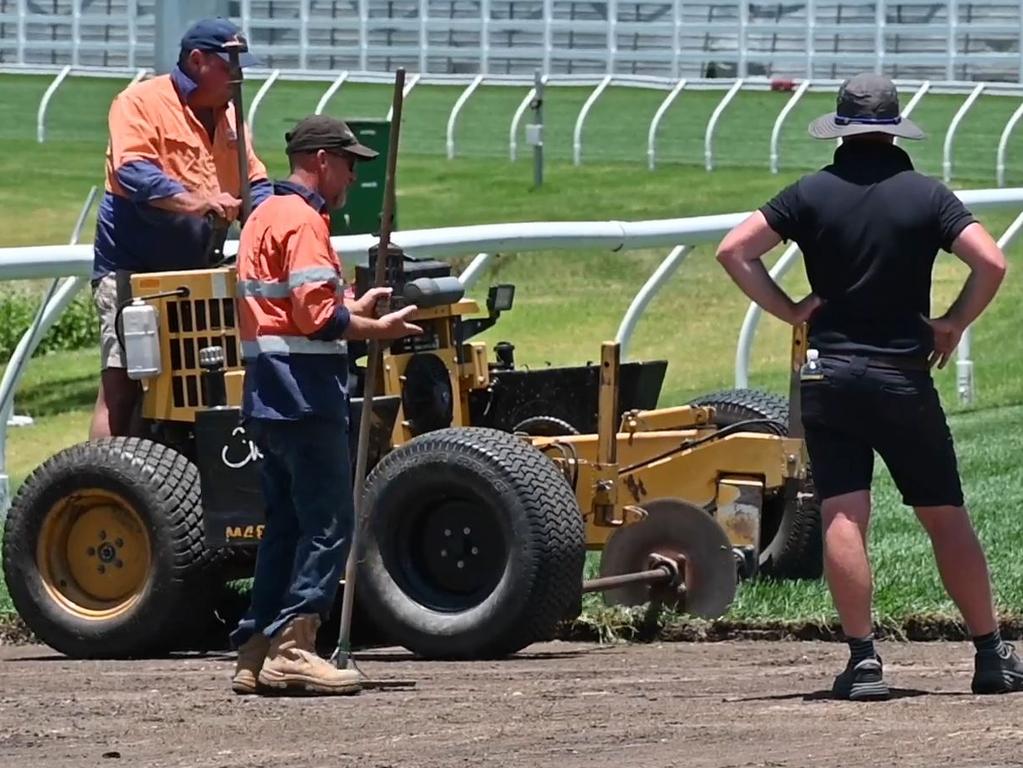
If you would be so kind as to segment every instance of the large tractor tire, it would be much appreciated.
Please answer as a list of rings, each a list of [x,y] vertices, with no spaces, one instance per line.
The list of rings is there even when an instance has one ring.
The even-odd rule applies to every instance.
[[[823,571],[820,502],[816,494],[810,470],[799,492],[799,498],[787,504],[782,496],[769,499],[765,506],[761,527],[761,547],[759,570],[763,576],[780,579],[815,579],[820,577]],[[789,411],[787,399],[778,395],[756,390],[742,389],[717,392],[696,398],[691,404],[715,407],[715,423],[721,427],[752,419],[771,419],[785,425],[787,430]],[[767,426],[751,425],[749,431],[768,431]]]
[[[362,562],[357,585],[358,599],[388,639],[426,658],[446,659],[496,658],[509,655],[536,641],[550,639],[559,621],[579,613],[585,551],[584,523],[574,493],[555,464],[530,445],[505,432],[479,428],[454,428],[423,434],[385,456],[368,479],[365,503],[368,516]]]
[[[139,438],[114,438],[78,444],[53,456],[27,478],[12,503],[3,537],[4,577],[15,606],[24,621],[40,640],[70,657],[134,657],[162,653],[181,644],[199,606],[197,577],[208,572],[211,557],[204,549],[198,469],[188,459],[167,446]]]

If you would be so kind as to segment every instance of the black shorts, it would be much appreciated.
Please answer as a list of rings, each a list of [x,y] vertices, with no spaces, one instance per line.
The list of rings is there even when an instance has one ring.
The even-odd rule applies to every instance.
[[[871,488],[874,450],[881,456],[906,504],[912,506],[963,506],[963,496],[952,435],[928,370],[908,370],[872,364],[864,358],[821,358],[824,380],[801,383],[801,405],[806,444],[817,490],[821,499]]]

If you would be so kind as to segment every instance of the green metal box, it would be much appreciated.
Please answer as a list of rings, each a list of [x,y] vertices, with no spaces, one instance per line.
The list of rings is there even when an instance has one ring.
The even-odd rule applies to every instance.
[[[331,213],[331,235],[378,234],[380,227],[380,217],[382,211],[387,159],[390,121],[377,119],[345,119],[347,123],[362,144],[378,152],[380,156],[371,161],[357,163],[357,181],[348,191],[346,205]],[[393,228],[397,229],[397,211],[395,211]]]

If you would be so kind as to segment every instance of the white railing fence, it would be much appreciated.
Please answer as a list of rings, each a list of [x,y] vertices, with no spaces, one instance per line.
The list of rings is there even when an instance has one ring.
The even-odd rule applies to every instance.
[[[957,80],[1020,80],[1023,68],[1020,38],[1023,21],[1019,3],[990,0],[853,0],[764,3],[745,0],[584,0],[484,0],[476,3],[445,0],[241,0],[227,5],[259,54],[272,69],[387,70],[399,65],[425,73],[531,74],[536,67],[549,74],[637,74],[697,78],[711,74],[742,78],[756,75],[839,78],[867,68],[897,77]],[[140,67],[153,65],[157,22],[154,0],[0,0],[0,62]]]
[[[670,79],[651,76],[545,76],[545,87],[593,87],[574,120],[572,147],[574,165],[582,164],[586,121],[597,100],[611,87],[654,90],[667,93],[647,127],[647,163],[653,171],[658,161],[658,128],[668,111],[679,102],[684,109],[685,92],[722,92],[722,96],[708,120],[703,133],[704,152],[703,163],[707,171],[713,170],[717,155],[714,142],[719,123],[726,110],[742,92],[763,92],[780,87],[779,82],[761,78],[736,79]],[[965,98],[942,136],[942,170],[946,183],[954,177],[954,142],[964,118],[975,108],[981,95],[1023,99],[1023,84],[1015,83],[896,80],[901,93],[912,94],[902,112],[907,116],[929,95],[961,96]],[[260,86],[248,110],[247,119],[250,131],[255,129],[259,107],[275,85],[281,82],[319,82],[328,83],[314,110],[319,115],[348,83],[390,84],[391,74],[374,72],[321,73],[255,69],[247,75]],[[449,112],[445,130],[445,146],[448,159],[457,156],[459,115],[481,87],[533,88],[533,78],[496,75],[428,75],[413,73],[405,85],[406,96],[416,86],[465,86]],[[131,84],[150,74],[147,70],[105,69],[66,67],[13,67],[0,65],[0,71],[53,75],[53,79],[41,97],[37,113],[37,139],[42,144],[46,139],[46,116],[55,92],[69,79],[84,77],[128,78]],[[806,93],[834,93],[841,81],[828,79],[787,81],[781,86],[793,92],[773,121],[765,116],[764,131],[770,130],[770,144],[765,164],[776,174],[782,164],[781,137],[786,120]],[[991,174],[998,186],[1005,186],[1007,153],[1012,135],[1023,114],[1022,106],[1006,120],[992,160]],[[533,94],[530,90],[510,118],[508,153],[514,161],[521,122]],[[556,94],[547,96],[549,102],[556,102]]]
[[[725,233],[749,215],[745,212],[693,217],[632,222],[618,221],[537,222],[398,231],[393,240],[411,256],[440,258],[470,254],[478,254],[459,277],[468,286],[477,280],[495,254],[545,250],[569,250],[592,249],[615,252],[669,246],[671,250],[636,294],[619,325],[616,338],[625,351],[648,303],[679,269],[692,245],[718,241]],[[59,291],[49,291],[35,321],[12,356],[0,392],[0,498],[0,517],[9,504],[9,480],[6,468],[6,444],[7,416],[12,412],[13,400],[26,360],[92,270],[92,246],[71,244],[0,249],[0,281],[68,277]],[[956,194],[974,211],[998,208],[1023,209],[1023,188],[963,191]],[[736,387],[747,387],[750,356],[760,313],[751,305],[740,330],[736,359]],[[367,261],[369,248],[377,242],[371,234],[331,238],[336,248],[352,262]],[[960,378],[960,399],[972,400],[972,368],[970,336],[968,331],[959,350],[959,375],[969,372],[968,381]],[[772,270],[779,280],[795,261],[798,252],[791,247]],[[1022,212],[999,240],[1007,248],[1023,227]],[[224,252],[231,256],[237,249],[237,241],[227,243]]]

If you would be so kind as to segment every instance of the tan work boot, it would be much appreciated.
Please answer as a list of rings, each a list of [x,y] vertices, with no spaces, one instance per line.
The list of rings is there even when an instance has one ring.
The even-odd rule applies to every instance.
[[[242,695],[253,694],[257,693],[257,677],[263,664],[271,642],[263,633],[259,632],[250,637],[238,650],[237,663],[231,683],[232,690],[236,693]]]
[[[337,695],[356,694],[361,690],[360,675],[354,670],[343,670],[335,668],[330,662],[318,656],[315,651],[316,635],[320,620],[318,615],[302,615],[294,618],[271,639],[268,655],[258,675],[258,683],[269,692]]]

